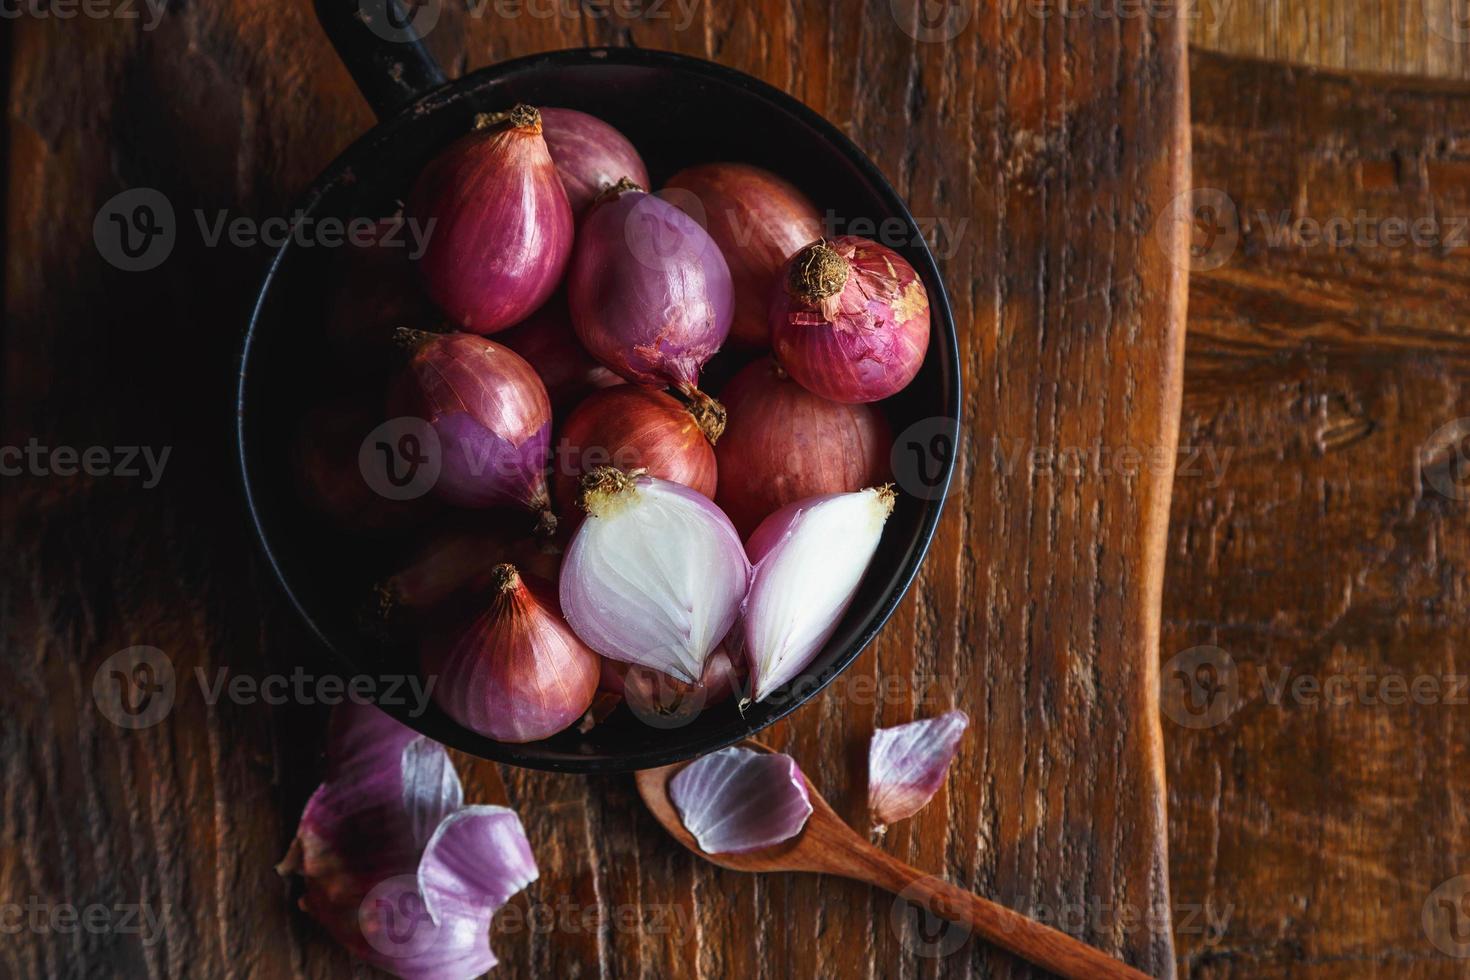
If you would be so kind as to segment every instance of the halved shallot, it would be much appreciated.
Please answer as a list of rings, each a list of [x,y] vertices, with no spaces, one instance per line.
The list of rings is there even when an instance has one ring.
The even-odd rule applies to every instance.
[[[943,783],[949,766],[958,750],[959,740],[970,722],[966,712],[955,710],[935,718],[918,720],[874,732],[870,743],[868,774],[868,806],[880,833],[889,823],[912,816],[929,801]]]
[[[607,658],[657,669],[692,684],[701,677],[707,659],[733,625],[750,582],[750,568],[738,535],[726,516],[707,497],[687,487],[638,473],[626,474],[612,467],[601,467],[584,478],[582,504],[588,515],[578,528],[564,558],[560,579],[561,607],[568,622],[586,644]]]
[[[849,605],[877,549],[884,524],[894,508],[895,496],[891,486],[811,498],[788,505],[763,521],[747,542],[747,554],[754,564],[751,588],[743,607],[745,649],[752,672],[754,700],[760,701],[801,672],[818,655]]]
[[[790,756],[734,746],[706,755],[683,768],[669,782],[669,795],[686,829],[693,835],[700,849],[710,854],[747,852],[777,845],[800,834],[813,810],[803,774]]]

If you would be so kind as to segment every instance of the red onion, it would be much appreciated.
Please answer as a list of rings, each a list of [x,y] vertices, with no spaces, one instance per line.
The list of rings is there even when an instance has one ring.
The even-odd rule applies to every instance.
[[[672,205],[623,181],[588,211],[581,226],[568,275],[568,294],[573,324],[586,349],[602,363],[630,381],[649,386],[673,386],[690,398],[696,398],[699,369],[719,348],[728,334],[733,308],[730,272],[717,246],[697,223]]]
[[[513,565],[501,564],[492,573],[490,607],[467,626],[430,639],[425,645],[423,664],[426,674],[437,679],[432,696],[452,718],[473,731],[505,742],[527,742],[551,736],[579,721],[592,703],[600,675],[600,659],[581,642],[561,617],[553,587],[537,580],[522,578]]]
[[[711,444],[712,433],[706,433],[689,409],[666,393],[625,384],[592,393],[565,419],[557,442],[552,489],[559,514],[572,514],[583,474],[607,464],[626,471],[642,469],[652,476],[688,486],[713,499],[716,487],[716,456]]]
[[[705,710],[725,701],[740,687],[743,676],[743,661],[736,662],[722,643],[708,658],[698,684],[690,684],[657,670],[602,658],[601,689],[624,700],[633,714],[651,727],[666,729],[684,727]]]
[[[545,303],[563,276],[573,243],[573,223],[570,206],[544,140],[539,112],[530,106],[517,105],[511,112],[477,117],[475,131],[454,143],[433,160],[417,178],[407,200],[406,213],[418,220],[429,237],[418,265],[429,295],[458,326],[484,335],[517,323]]]
[[[539,875],[523,826],[514,812],[500,806],[464,806],[461,783],[443,747],[397,723],[374,706],[346,703],[333,712],[326,778],[307,803],[289,852],[276,869],[280,875],[301,874],[306,886],[299,906],[325,927],[335,940],[364,962],[395,975],[416,980],[452,980],[479,975],[496,964],[487,933],[496,910]]]
[[[443,321],[443,314],[427,299],[411,258],[415,241],[408,233],[401,218],[379,220],[372,242],[363,246],[352,242],[343,251],[332,294],[332,301],[325,330],[341,362],[376,369],[392,363],[394,331],[400,327],[432,327]]]
[[[519,324],[495,335],[495,339],[520,355],[531,365],[546,386],[554,413],[559,413],[577,403],[592,391],[622,383],[622,379],[596,361],[581,345],[572,328],[564,294],[558,291],[545,305]]]
[[[750,568],[734,527],[708,498],[684,486],[644,475],[628,475],[606,466],[585,477],[582,502],[588,514],[575,533],[564,558],[560,581],[561,604],[566,618],[581,639],[605,657],[658,670],[692,683],[702,676],[707,659],[732,626],[748,588]]]
[[[293,455],[297,487],[304,502],[344,531],[371,532],[399,530],[416,525],[433,514],[436,508],[428,499],[391,499],[376,492],[361,469],[359,453],[363,442],[378,424],[378,418],[357,401],[345,398],[309,411],[301,423]]]
[[[730,339],[745,346],[770,346],[768,311],[772,287],[779,270],[790,256],[823,233],[821,219],[814,205],[789,182],[763,169],[744,163],[709,163],[686,168],[673,176],[659,194],[682,208],[702,224],[719,247],[729,266],[734,290],[734,313]]]
[[[721,476],[716,500],[744,537],[767,516],[791,502],[819,495],[853,491],[885,482],[889,473],[890,428],[879,410],[871,404],[844,404],[821,398],[790,379],[770,358],[762,358],[744,368],[720,393],[728,414],[726,428],[715,451]]]
[[[450,527],[430,536],[416,551],[404,567],[374,587],[370,624],[389,623],[438,611],[471,595],[483,595],[490,587],[492,572],[497,565],[509,562],[537,576],[554,580],[559,567],[559,556],[543,540],[506,533],[503,529],[480,527]]]
[[[875,242],[852,235],[812,243],[788,260],[773,290],[769,313],[772,346],[779,362],[799,383],[820,396],[846,403],[878,401],[903,389],[917,375],[927,348],[930,326],[929,300],[915,270],[900,255]]]
[[[834,631],[856,592],[878,546],[883,527],[894,506],[895,496],[890,487],[816,497],[788,505],[766,519],[750,537],[746,549],[754,565],[751,588],[742,606],[744,641],[754,687],[754,700],[759,701],[795,677],[815,658]]]
[[[952,711],[936,718],[919,720],[875,731],[870,742],[868,776],[868,807],[880,832],[888,824],[914,814],[930,800],[943,783],[949,766],[957,751],[960,738],[969,724],[969,717],[962,711]]]
[[[597,117],[571,109],[547,107],[541,109],[544,138],[568,198],[574,218],[579,218],[600,193],[615,184],[620,178],[627,177],[643,187],[650,186],[647,170],[636,149],[619,131]]]
[[[669,782],[669,795],[683,823],[701,849],[709,854],[749,852],[777,845],[800,834],[813,810],[804,776],[790,756],[734,746],[706,755],[683,768]]]
[[[430,334],[401,330],[400,335],[413,352],[390,394],[390,413],[395,416],[427,420],[439,438],[440,471],[434,492],[453,505],[474,508],[503,505],[520,506],[538,514],[542,532],[554,531],[555,519],[551,514],[544,470],[550,437],[551,409],[544,386],[526,361],[503,345],[471,334]]]

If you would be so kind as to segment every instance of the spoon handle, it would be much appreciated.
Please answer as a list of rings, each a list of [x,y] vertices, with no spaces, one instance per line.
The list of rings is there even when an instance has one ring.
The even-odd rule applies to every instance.
[[[913,868],[875,849],[860,876],[858,867],[847,875],[884,888],[946,920],[969,927],[974,933],[1032,963],[1071,980],[1149,980],[1148,975],[1060,931],[1037,922],[1017,912]]]

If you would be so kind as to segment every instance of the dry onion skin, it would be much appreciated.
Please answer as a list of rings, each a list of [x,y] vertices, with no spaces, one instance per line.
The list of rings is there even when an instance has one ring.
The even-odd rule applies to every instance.
[[[935,718],[919,720],[875,732],[870,742],[868,806],[877,830],[881,831],[890,823],[909,817],[925,806],[943,784],[949,767],[958,750],[960,740],[969,723],[968,714],[955,710]]]
[[[750,852],[779,844],[798,836],[813,811],[805,779],[792,757],[783,754],[760,752],[737,746],[711,753],[682,768],[669,782],[669,796],[687,830],[706,854]]]

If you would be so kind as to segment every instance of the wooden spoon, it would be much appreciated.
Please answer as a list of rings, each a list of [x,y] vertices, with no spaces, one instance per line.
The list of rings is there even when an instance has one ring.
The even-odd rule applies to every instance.
[[[1091,946],[1007,908],[910,867],[870,844],[847,825],[807,780],[813,811],[800,835],[779,845],[745,853],[710,854],[702,851],[685,827],[668,794],[668,782],[687,762],[635,773],[639,792],[653,815],[675,839],[694,853],[719,866],[738,871],[757,872],[805,871],[829,874],[864,882],[897,894],[940,917],[962,925],[1028,961],[1064,977],[1080,980],[1148,980],[1147,975]],[[741,746],[768,753],[774,750],[749,738]]]

